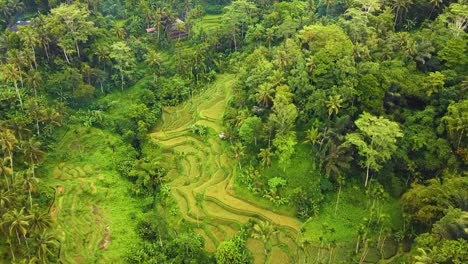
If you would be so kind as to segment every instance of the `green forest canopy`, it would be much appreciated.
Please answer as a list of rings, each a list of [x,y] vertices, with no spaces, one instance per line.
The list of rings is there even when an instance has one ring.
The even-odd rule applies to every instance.
[[[193,0],[179,1],[167,0],[98,0],[92,1],[0,0],[0,249],[2,262],[26,263],[85,262],[162,263],[246,263],[255,262],[324,263],[378,262],[387,263],[468,263],[468,181],[466,169],[468,158],[468,34],[468,1],[359,0],[351,1]],[[216,186],[217,176],[229,183],[221,199],[183,176],[207,177],[207,185]],[[228,201],[248,204],[255,209],[243,211]]]

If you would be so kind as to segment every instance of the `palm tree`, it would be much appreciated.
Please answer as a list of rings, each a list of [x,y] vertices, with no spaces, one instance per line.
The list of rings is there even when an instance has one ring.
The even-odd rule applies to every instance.
[[[41,147],[41,142],[36,139],[37,138],[31,137],[28,141],[24,141],[22,142],[22,146],[21,148],[25,157],[26,162],[32,167],[38,164],[41,159],[42,159],[45,153],[40,149]],[[34,176],[34,171],[33,174]]]
[[[37,90],[42,83],[43,82],[42,77],[40,72],[35,70],[33,71],[29,71],[26,77],[26,83],[29,87],[33,89],[34,95],[36,98],[37,96]]]
[[[38,208],[34,208],[31,212],[32,213],[28,216],[29,222],[29,228],[32,233],[34,233],[38,234],[45,231],[47,229],[52,226],[52,220],[50,216],[46,211],[46,213],[42,213]]]
[[[47,231],[43,231],[41,234],[36,236],[35,239],[36,242],[38,247],[37,253],[37,257],[44,263],[49,263],[49,256],[55,256],[54,252],[59,246],[59,241],[50,233],[45,232]]]
[[[430,12],[429,16],[430,18],[433,12],[437,7],[437,9],[443,4],[443,0],[430,0],[430,3],[432,6],[431,12]]]
[[[242,159],[245,155],[245,147],[242,143],[238,142],[236,144],[232,146],[232,150],[234,155],[234,158],[238,161],[239,167],[242,171],[241,165],[241,161]]]
[[[329,98],[326,102],[326,105],[328,109],[329,118],[333,113],[337,114],[342,106],[343,100],[341,97],[341,95],[336,95],[332,96],[329,96]]]
[[[38,183],[39,179],[34,176],[34,173],[30,173],[29,171],[26,171],[22,173],[22,178],[21,183],[28,192],[29,196],[30,204],[30,210],[32,207],[32,192],[35,188],[35,184]],[[34,167],[30,170],[34,171]]]
[[[19,31],[20,38],[27,47],[31,48],[32,54],[32,59],[34,63],[35,69],[37,69],[36,52],[35,47],[40,44],[40,39],[37,32],[34,28],[30,27],[21,27]]]
[[[4,79],[8,82],[13,83],[16,93],[17,96],[20,103],[21,108],[23,108],[23,104],[21,96],[18,85],[18,81],[20,81],[22,77],[20,76],[23,74],[19,67],[15,66],[14,64],[8,63],[1,68],[1,71],[3,74]]]
[[[2,189],[1,191],[0,189],[0,212],[1,212],[9,207],[14,202],[15,196],[13,193],[8,190],[6,190]]]
[[[322,133],[318,131],[320,130],[319,129],[315,127],[310,128],[312,129],[307,130],[307,134],[305,135],[305,139],[304,143],[311,143],[309,144],[314,145],[318,143],[319,143],[319,139],[322,137]]]
[[[153,76],[155,83],[157,80],[157,76],[160,74],[161,66],[163,59],[160,53],[153,50],[150,50],[148,54],[147,53],[146,61],[145,61],[153,70]]]
[[[4,130],[0,130],[0,146],[4,152],[8,153],[8,157],[10,164],[11,173],[13,176],[14,172],[13,157],[13,152],[18,142],[15,136],[13,131],[10,129],[2,129]]]
[[[265,247],[264,252],[265,256],[267,256],[269,251],[269,244],[271,236],[276,232],[276,230],[274,226],[268,221],[261,221],[259,222],[253,226],[252,238],[262,241]]]
[[[9,174],[11,177],[12,173],[12,169],[10,168],[6,165],[8,162],[9,158],[7,157],[2,157],[4,158],[0,158],[0,174],[4,174],[3,175],[5,178],[5,183],[7,187],[7,190],[10,190],[10,185],[8,179]]]
[[[270,51],[271,49],[271,44],[274,39],[275,35],[275,32],[273,28],[267,28],[265,31],[265,38],[268,43],[269,49]]]
[[[28,229],[29,225],[28,218],[24,213],[24,207],[19,210],[16,208],[12,211],[6,214],[6,221],[9,226],[8,231],[9,229],[9,233],[10,237],[15,235],[18,241],[18,244],[21,244],[21,240],[20,236],[21,236],[26,239],[26,234],[28,233]]]
[[[264,167],[268,167],[271,165],[273,154],[270,147],[266,148],[264,148],[260,149],[258,156],[261,160]]]
[[[399,17],[401,17],[403,12],[401,12],[402,10],[407,13],[409,5],[413,4],[413,0],[393,0],[393,5],[392,3],[393,8],[395,11],[395,15],[394,26],[396,27],[397,22]]]
[[[263,83],[265,84],[261,84],[257,89],[255,96],[257,103],[265,107],[267,107],[272,104],[271,103],[273,98],[274,91],[275,91],[271,85],[267,83]]]
[[[49,53],[49,45],[51,41],[50,33],[48,28],[47,25],[46,20],[44,15],[40,15],[38,16],[32,20],[35,31],[36,30],[39,40],[40,43],[44,49],[48,61],[50,60]]]

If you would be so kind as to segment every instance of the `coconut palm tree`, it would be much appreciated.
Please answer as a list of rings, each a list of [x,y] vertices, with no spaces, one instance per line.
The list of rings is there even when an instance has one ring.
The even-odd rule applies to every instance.
[[[35,98],[36,96],[37,98],[37,90],[41,85],[43,82],[43,80],[40,72],[35,70],[31,70],[33,71],[29,71],[27,75],[25,80],[28,87],[33,90]]]
[[[35,18],[32,21],[34,28],[37,33],[39,40],[40,44],[43,48],[46,54],[47,59],[48,61],[50,60],[49,53],[49,46],[51,41],[50,32],[47,26],[46,20],[44,15],[40,15]]]
[[[393,0],[393,2],[392,6],[395,11],[395,16],[394,25],[396,28],[397,21],[398,23],[398,18],[401,17],[403,12],[407,12],[408,11],[408,7],[413,3],[413,0]]]
[[[11,174],[13,175],[14,173],[13,151],[14,151],[18,142],[15,135],[14,134],[13,130],[9,129],[1,129],[0,132],[0,146],[3,151],[8,154],[8,159],[10,163]]]
[[[276,228],[268,221],[260,221],[253,226],[252,238],[260,240],[264,245],[264,252],[265,256],[267,256],[269,251],[269,244],[271,236],[276,232]]]
[[[329,117],[334,113],[337,115],[342,106],[343,100],[341,97],[341,95],[335,95],[333,96],[329,96],[329,98],[326,102],[326,107],[327,105]]]
[[[3,209],[4,210],[8,208],[14,203],[15,195],[11,191],[2,189],[0,191],[0,211],[1,213]]]
[[[20,39],[23,41],[24,45],[30,48],[32,53],[31,55],[33,63],[34,63],[34,68],[37,69],[36,52],[36,48],[40,43],[40,39],[38,35],[38,33],[34,28],[30,27],[21,27],[18,33],[19,33]]]
[[[23,108],[23,103],[18,85],[18,83],[22,78],[22,76],[23,72],[16,65],[9,63],[4,65],[0,68],[0,69],[3,74],[4,79],[9,83],[13,83],[17,97],[20,103],[21,108]]]
[[[40,208],[32,208],[31,213],[28,217],[29,221],[29,228],[30,232],[34,233],[39,234],[45,231],[50,227],[52,226],[52,220],[50,216],[46,211],[46,213],[42,213],[39,209]]]
[[[8,227],[10,237],[11,236],[16,236],[17,240],[18,240],[18,244],[21,244],[21,239],[20,237],[26,238],[26,234],[28,233],[29,229],[28,230],[29,225],[28,218],[25,214],[25,209],[24,207],[19,210],[16,208],[12,211],[8,213],[7,214],[5,218],[7,220],[5,221]]]
[[[152,50],[150,50],[146,57],[146,61],[145,61],[153,70],[153,77],[155,82],[156,82],[158,78],[156,77],[160,74],[161,66],[163,59],[160,53],[156,51]]]
[[[37,245],[38,249],[37,252],[37,256],[42,263],[49,263],[49,257],[55,255],[55,251],[57,250],[59,246],[59,242],[57,238],[53,235],[52,234],[45,231],[42,232],[42,233],[36,236],[35,237],[35,241]]]
[[[28,141],[24,141],[23,140],[21,149],[25,158],[25,161],[30,165],[28,166],[32,167],[38,164],[39,162],[43,157],[45,153],[41,150],[41,142],[32,136]],[[35,175],[34,173],[33,171],[33,175]]]
[[[28,191],[30,203],[30,210],[32,207],[32,192],[36,187],[35,185],[37,184],[39,180],[35,177],[33,172],[30,171],[34,171],[34,166],[33,168],[27,171],[22,172],[21,175],[22,173],[21,185]]]
[[[273,97],[273,95],[275,91],[271,85],[267,83],[265,83],[258,86],[255,96],[257,103],[261,105],[262,106],[267,107],[271,105]]]
[[[273,154],[270,147],[266,148],[264,148],[260,149],[258,156],[261,160],[262,164],[264,167],[268,167],[271,165]]]
[[[234,155],[234,158],[238,161],[239,167],[242,171],[241,165],[241,161],[242,159],[245,155],[245,147],[242,143],[238,142],[236,144],[232,146],[232,150]]]
[[[0,174],[4,174],[3,175],[5,178],[5,183],[9,192],[10,188],[10,184],[8,179],[9,178],[7,177],[12,175],[12,169],[8,167],[7,163],[10,163],[8,162],[9,158],[7,157],[1,157],[0,160]]]

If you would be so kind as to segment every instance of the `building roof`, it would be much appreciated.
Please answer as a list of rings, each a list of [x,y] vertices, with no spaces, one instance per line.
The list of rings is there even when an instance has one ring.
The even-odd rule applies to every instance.
[[[32,25],[32,22],[29,20],[26,21],[18,20],[15,24],[9,27],[9,30],[12,32],[18,32],[19,28],[19,26],[28,26]]]

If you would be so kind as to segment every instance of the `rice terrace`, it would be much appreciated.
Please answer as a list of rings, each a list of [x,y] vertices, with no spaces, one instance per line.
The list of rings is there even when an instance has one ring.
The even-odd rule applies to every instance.
[[[468,2],[464,0],[431,1],[387,0],[322,1],[318,0],[101,0],[86,1],[42,0],[0,0],[0,263],[35,263],[222,264],[468,264]]]

